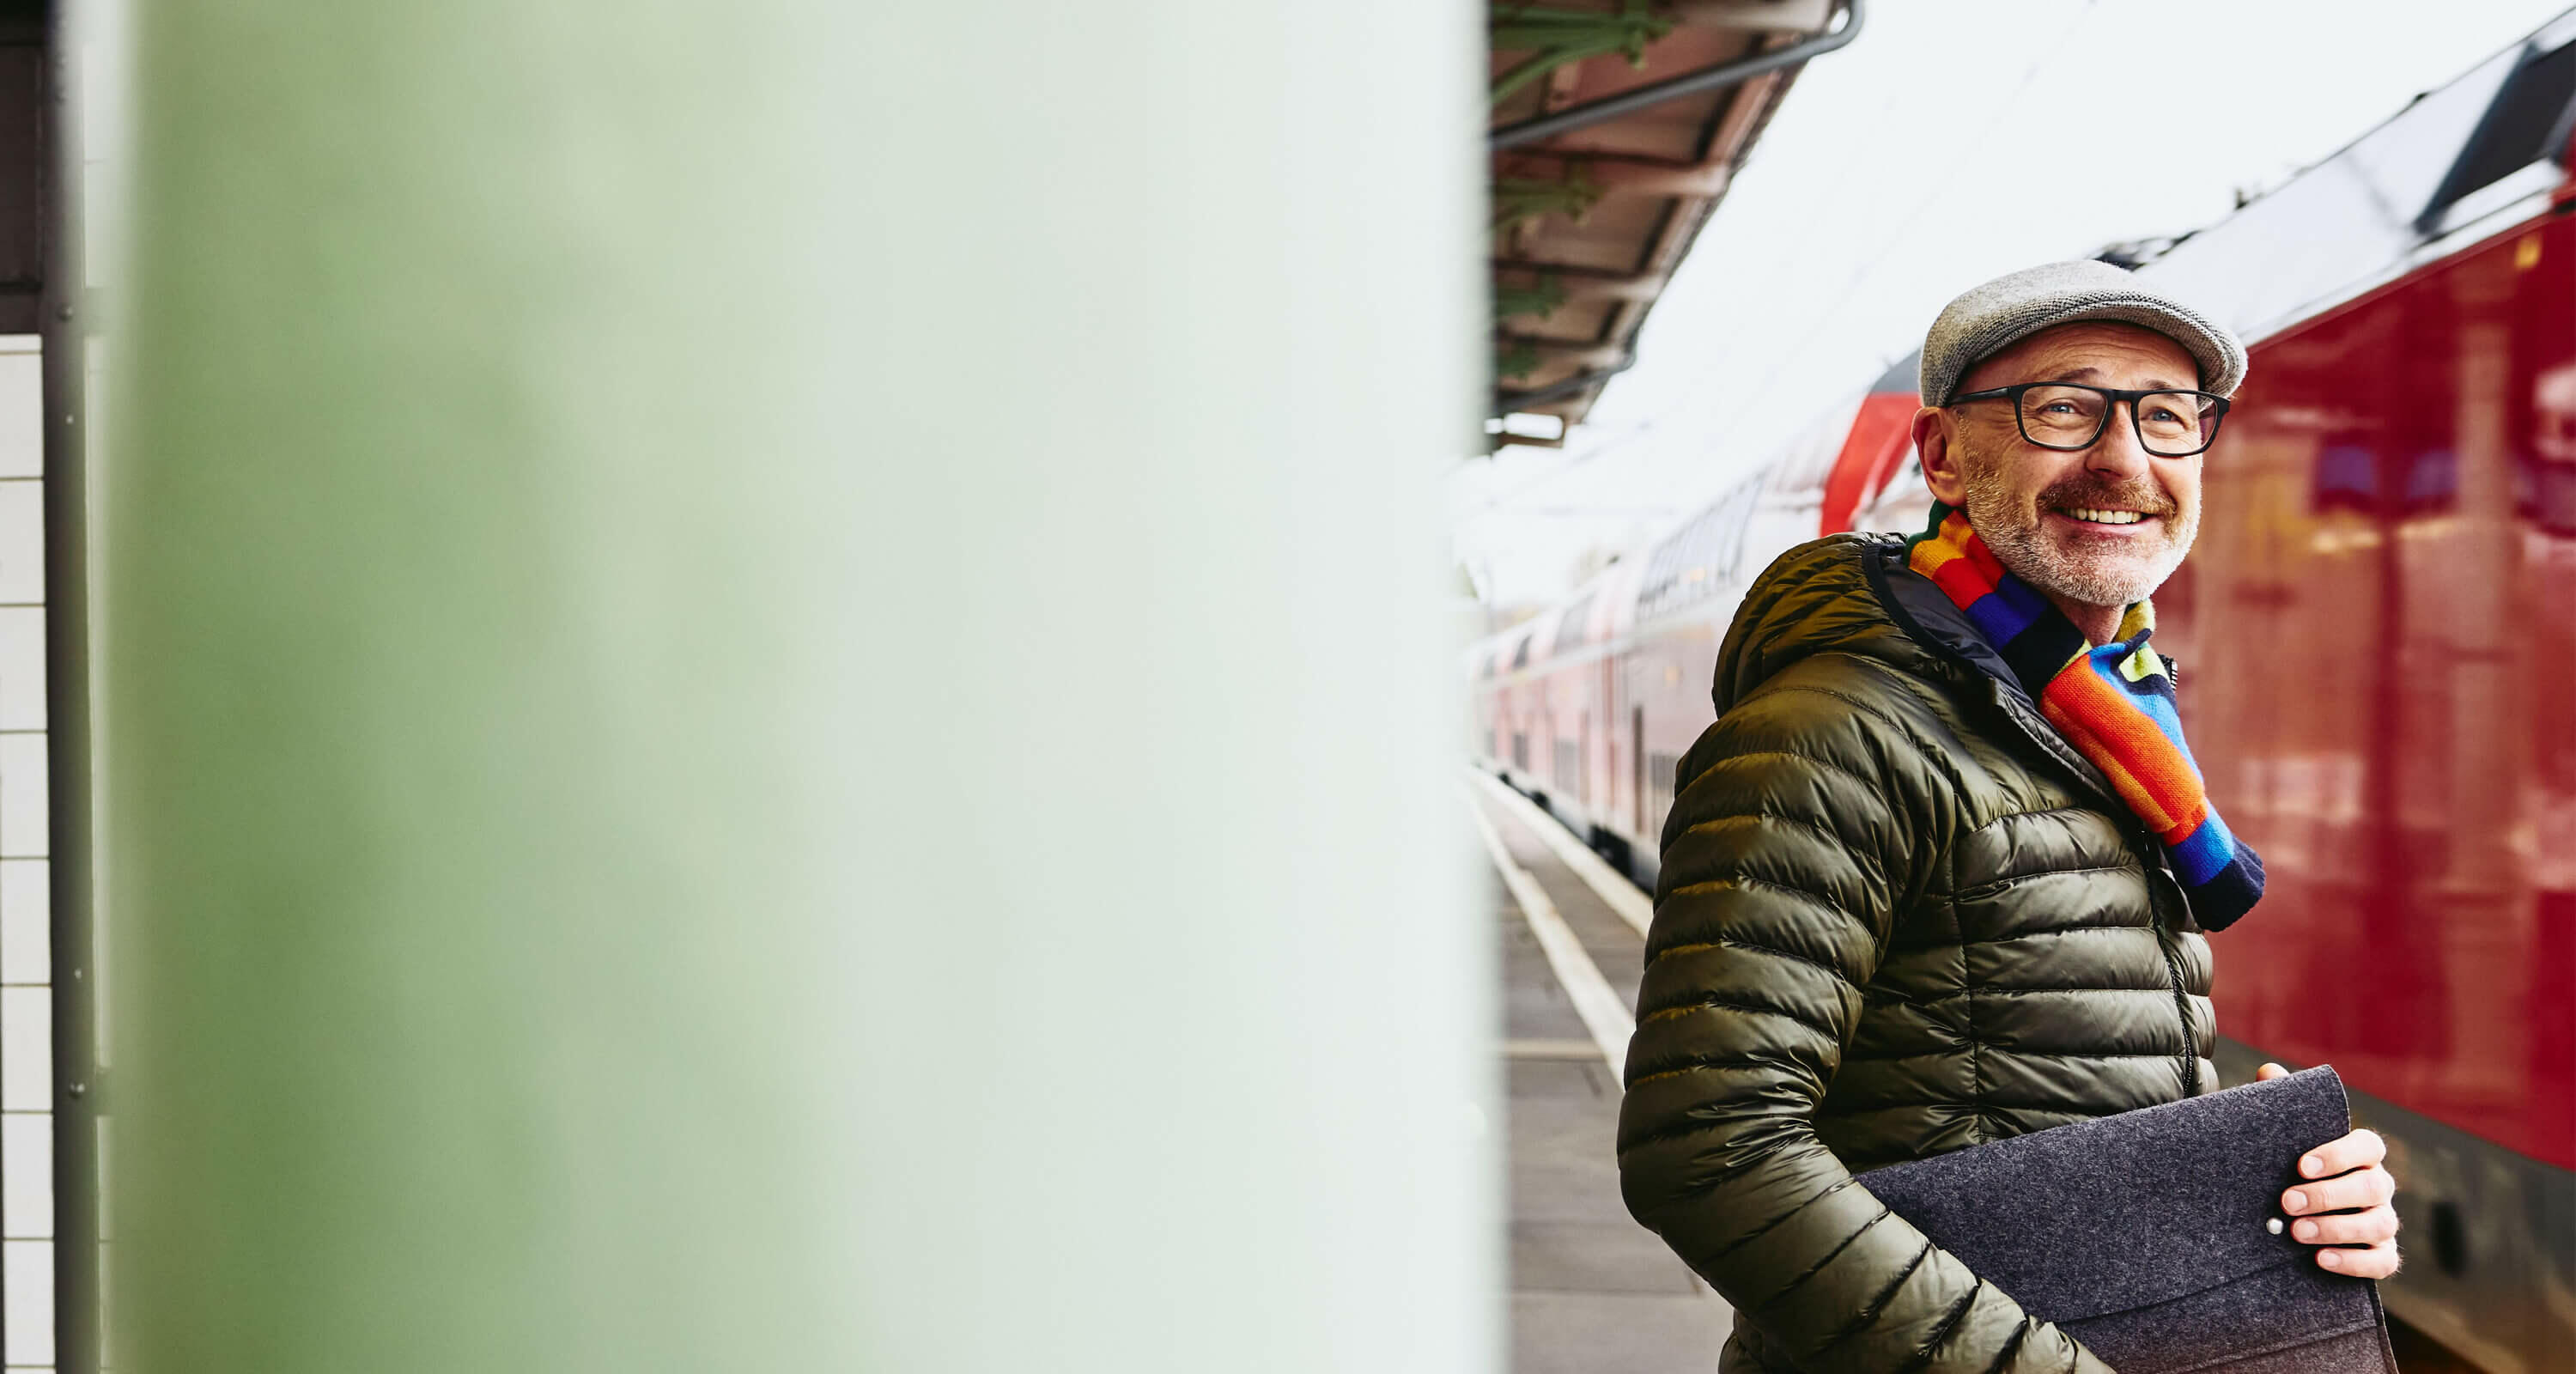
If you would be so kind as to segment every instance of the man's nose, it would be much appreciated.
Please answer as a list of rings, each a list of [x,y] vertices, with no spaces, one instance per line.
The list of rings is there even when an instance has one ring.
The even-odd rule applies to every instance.
[[[2136,476],[2150,471],[2149,455],[2140,441],[2134,414],[2135,401],[2113,401],[2101,435],[2085,455],[2085,466],[2090,470],[2117,476]]]

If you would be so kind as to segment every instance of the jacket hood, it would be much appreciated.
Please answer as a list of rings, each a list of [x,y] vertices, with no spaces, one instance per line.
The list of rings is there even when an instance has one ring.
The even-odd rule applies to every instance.
[[[1938,587],[1906,566],[1906,539],[1894,534],[1839,534],[1799,545],[1782,554],[1755,580],[1739,606],[1719,655],[1711,695],[1720,716],[1772,678],[1805,658],[1828,651],[1879,660],[1909,675],[1944,685],[1971,712],[1997,711],[2013,731],[2126,815],[2113,784],[2050,725],[2003,658]]]
[[[1873,575],[1873,567],[1904,546],[1896,536],[1837,534],[1793,547],[1775,560],[1749,587],[1733,618],[1719,656],[1712,689],[1716,710],[1721,716],[1765,682],[1796,663],[1817,653],[1832,651],[1880,659],[1912,675],[1951,678],[1957,669],[1899,623],[1880,594],[1885,574]]]

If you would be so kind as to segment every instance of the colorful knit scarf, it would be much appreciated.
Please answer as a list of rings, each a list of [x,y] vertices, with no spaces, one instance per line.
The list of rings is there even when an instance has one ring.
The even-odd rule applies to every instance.
[[[2154,621],[2149,601],[2129,606],[2113,643],[2096,648],[2044,595],[2004,568],[1970,526],[1964,512],[1936,502],[1929,530],[1909,541],[1909,565],[1955,602],[2002,658],[2051,724],[2109,780],[2121,798],[2161,841],[2201,928],[2219,930],[2242,916],[2262,895],[2264,876],[2259,855],[2232,835],[2208,800],[2202,777],[2184,740],[2173,683],[2161,658],[2147,647]]]

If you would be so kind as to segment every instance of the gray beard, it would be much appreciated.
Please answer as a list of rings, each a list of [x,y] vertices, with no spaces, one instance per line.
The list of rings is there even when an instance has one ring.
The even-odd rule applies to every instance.
[[[2071,556],[2049,539],[2042,526],[2042,513],[2055,499],[2048,491],[2040,494],[2034,507],[2024,508],[2011,493],[1998,465],[1972,461],[1963,465],[1964,507],[1969,523],[2002,565],[2041,592],[2087,605],[2122,608],[2145,599],[2171,576],[2188,554],[2197,532],[2197,508],[2168,517],[2166,546],[2142,562],[2121,558],[2116,564]],[[2101,504],[2124,504],[2106,495]]]

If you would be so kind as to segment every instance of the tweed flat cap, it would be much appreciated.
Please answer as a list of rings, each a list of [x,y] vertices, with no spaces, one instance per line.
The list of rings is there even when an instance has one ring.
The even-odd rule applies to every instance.
[[[2230,397],[2245,377],[2246,352],[2232,332],[2195,310],[2159,292],[2127,270],[2100,261],[2082,260],[2047,264],[2011,273],[1977,286],[1950,301],[1930,328],[1922,351],[1920,391],[1924,404],[1947,405],[1961,380],[1979,361],[2046,328],[2081,321],[2109,321],[2136,325],[2162,333],[2186,349],[2199,364],[2200,389]]]

